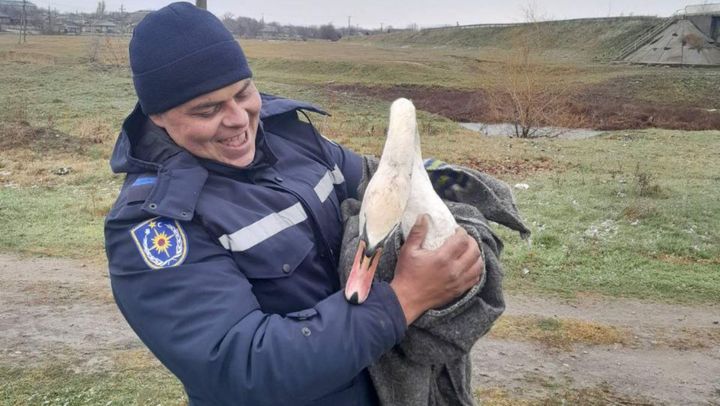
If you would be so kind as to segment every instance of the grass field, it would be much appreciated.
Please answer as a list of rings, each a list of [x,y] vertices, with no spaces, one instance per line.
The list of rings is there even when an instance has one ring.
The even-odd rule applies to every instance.
[[[717,303],[720,288],[720,131],[691,132],[657,129],[611,131],[589,140],[487,138],[465,130],[443,116],[420,112],[424,154],[487,171],[512,184],[528,183],[528,190],[516,190],[518,205],[533,233],[531,245],[506,230],[498,229],[505,242],[504,261],[508,291],[566,297],[589,295],[636,298],[673,303]],[[28,37],[29,44],[17,46],[15,36],[0,35],[0,228],[0,251],[75,258],[98,263],[104,262],[102,224],[123,179],[111,173],[107,162],[119,127],[135,101],[124,49],[127,39],[94,39],[87,37]],[[389,101],[336,89],[343,84],[379,87],[404,84],[447,89],[491,89],[503,67],[503,47],[470,47],[462,40],[440,49],[423,40],[407,48],[393,38],[384,41],[295,43],[243,41],[260,90],[315,102],[332,113],[332,117],[314,117],[315,124],[329,137],[361,153],[380,154]],[[64,365],[40,369],[0,365],[0,404],[95,404],[99,398],[117,404],[182,404],[181,388],[155,363],[143,361],[114,371],[70,374]],[[637,100],[661,100],[711,108],[720,108],[718,70],[683,70],[603,65],[584,54],[583,58],[546,62],[543,79],[572,87],[629,83]],[[538,320],[524,321],[517,328],[557,329]],[[502,394],[485,394],[492,404],[503,404]],[[593,45],[605,53],[607,41]]]

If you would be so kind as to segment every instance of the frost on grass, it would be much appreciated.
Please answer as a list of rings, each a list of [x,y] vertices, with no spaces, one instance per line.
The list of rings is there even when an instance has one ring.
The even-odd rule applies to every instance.
[[[596,223],[591,224],[583,233],[586,238],[598,240],[606,240],[613,237],[618,231],[618,227],[615,221],[611,219],[607,219],[598,224]]]

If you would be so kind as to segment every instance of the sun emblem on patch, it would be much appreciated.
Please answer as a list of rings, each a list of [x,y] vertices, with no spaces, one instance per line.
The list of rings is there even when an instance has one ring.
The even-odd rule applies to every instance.
[[[131,233],[135,242],[144,261],[153,269],[159,269],[177,266],[183,263],[187,254],[187,243],[186,236],[183,229],[177,221],[171,219],[158,217],[153,219],[148,220],[132,228]]]

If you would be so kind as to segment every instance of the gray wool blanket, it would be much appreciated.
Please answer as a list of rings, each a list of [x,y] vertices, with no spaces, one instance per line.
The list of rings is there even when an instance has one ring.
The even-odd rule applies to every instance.
[[[519,232],[523,239],[529,237],[530,232],[521,219],[511,190],[507,184],[490,176],[471,169],[435,161],[426,161],[426,168],[436,191],[445,201],[456,220],[479,244],[484,255],[485,271],[481,281],[461,298],[446,308],[428,311],[410,326],[403,341],[368,368],[382,406],[437,406],[474,405],[471,384],[471,366],[469,353],[474,343],[488,332],[494,322],[504,310],[505,305],[502,293],[502,270],[498,259],[503,247],[502,242],[489,225],[491,221]],[[342,205],[344,232],[339,271],[342,284],[346,283],[359,241],[358,218],[361,202],[354,199],[348,199]],[[399,251],[404,239],[399,229],[386,240],[375,278],[386,281],[392,280]],[[372,157],[365,157],[363,179],[358,190],[361,199],[369,180],[377,167],[378,161]]]

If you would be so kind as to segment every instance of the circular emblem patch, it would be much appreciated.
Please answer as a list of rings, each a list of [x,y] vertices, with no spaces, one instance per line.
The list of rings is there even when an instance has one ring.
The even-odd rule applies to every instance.
[[[187,251],[187,242],[185,233],[179,223],[175,220],[158,217],[146,221],[132,228],[131,233],[135,242],[144,261],[153,269],[159,269],[177,266],[183,263],[186,257]]]

